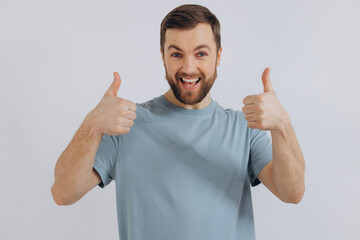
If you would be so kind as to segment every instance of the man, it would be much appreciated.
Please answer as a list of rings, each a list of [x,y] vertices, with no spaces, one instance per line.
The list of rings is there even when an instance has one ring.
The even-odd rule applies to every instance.
[[[55,202],[60,205],[69,205],[76,202],[97,185],[103,188],[115,179],[116,189],[119,236],[121,240],[132,239],[255,239],[255,235],[250,186],[256,186],[261,182],[281,200],[287,203],[299,203],[304,193],[304,175],[305,163],[288,115],[279,102],[270,81],[268,67],[264,72],[262,78],[265,93],[244,97],[242,112],[231,109],[225,109],[210,97],[210,90],[215,81],[222,52],[219,21],[206,7],[190,4],[177,7],[166,16],[161,24],[160,49],[166,75],[170,88],[165,94],[143,103],[135,103],[116,96],[121,84],[120,76],[115,72],[113,82],[98,105],[87,116],[67,148],[61,155],[55,167],[55,180],[52,191]],[[264,130],[271,130],[272,144],[269,138]]]

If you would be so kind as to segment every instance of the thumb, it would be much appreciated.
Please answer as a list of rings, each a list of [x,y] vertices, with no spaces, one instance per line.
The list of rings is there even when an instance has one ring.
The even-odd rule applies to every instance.
[[[273,91],[274,91],[273,87],[271,83],[270,76],[270,68],[266,68],[263,73],[262,76],[263,88],[264,86],[264,92]]]
[[[111,85],[107,91],[109,93],[115,96],[117,96],[117,94],[121,84],[121,80],[120,75],[116,72],[114,72],[113,75],[114,75],[114,79]]]

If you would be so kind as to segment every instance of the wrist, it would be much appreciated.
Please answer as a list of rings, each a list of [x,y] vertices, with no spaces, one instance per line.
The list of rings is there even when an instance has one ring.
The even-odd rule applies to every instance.
[[[283,136],[287,134],[285,133],[288,132],[290,128],[292,128],[291,122],[289,117],[288,114],[284,114],[284,117],[281,118],[282,120],[278,126],[275,129],[271,130],[271,133],[274,134],[279,134]]]
[[[84,131],[82,132],[86,132],[89,137],[102,137],[103,135],[103,134],[99,126],[96,116],[91,112],[85,117],[85,118],[82,124],[81,125],[80,129]]]

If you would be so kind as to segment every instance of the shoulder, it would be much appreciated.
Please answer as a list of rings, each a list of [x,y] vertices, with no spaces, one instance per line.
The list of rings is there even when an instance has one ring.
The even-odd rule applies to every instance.
[[[231,108],[225,108],[218,104],[218,110],[217,112],[218,114],[227,118],[230,120],[231,120],[244,124],[245,122],[247,126],[247,122],[245,119],[245,114],[239,110],[238,110]]]
[[[246,136],[247,140],[247,141],[251,141],[256,138],[260,138],[267,137],[266,135],[266,131],[251,128],[248,126],[248,122],[245,118],[245,114],[242,111],[231,108],[225,108],[221,106],[218,104],[219,105],[217,113],[221,116],[222,120],[224,120],[223,124],[224,124],[228,127],[233,127],[233,131],[242,133]]]
[[[136,111],[137,117],[135,120],[135,121],[142,122],[148,122],[154,120],[155,116],[160,114],[165,111],[165,110],[157,100],[156,96],[155,98],[148,100],[144,102],[140,102],[136,103],[137,109]]]

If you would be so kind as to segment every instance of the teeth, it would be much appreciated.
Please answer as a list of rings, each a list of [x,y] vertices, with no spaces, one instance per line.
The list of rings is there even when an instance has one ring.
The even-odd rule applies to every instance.
[[[180,78],[185,82],[195,82],[199,80],[201,78],[193,79],[186,79]]]

